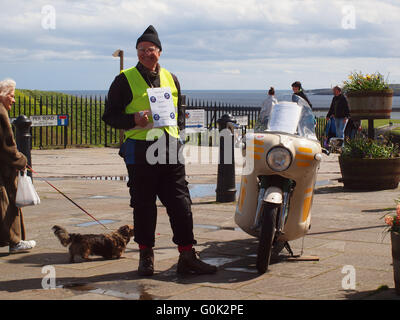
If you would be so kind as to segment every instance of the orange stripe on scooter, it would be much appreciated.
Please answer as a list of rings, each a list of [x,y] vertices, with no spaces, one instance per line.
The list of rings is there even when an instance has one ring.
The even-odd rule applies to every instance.
[[[247,149],[250,151],[259,152],[257,153],[262,153],[264,152],[264,148],[259,147],[255,147],[249,146]]]
[[[242,212],[242,209],[246,193],[246,189],[245,184],[247,184],[248,181],[247,181],[246,177],[243,177],[243,182],[241,186],[241,189],[238,202],[239,202],[239,211]]]
[[[311,165],[309,162],[301,161],[298,160],[296,163],[297,166],[302,167],[307,167]]]
[[[298,150],[300,152],[308,153],[312,153],[312,149],[311,148],[299,147]]]
[[[308,217],[311,206],[311,202],[312,198],[311,196],[305,198],[303,204],[303,211],[302,222],[305,222]]]
[[[312,155],[296,154],[295,158],[301,160],[310,160],[310,161],[314,160],[314,157]]]
[[[243,186],[240,194],[239,209],[239,211],[242,212],[243,205],[246,193],[246,188],[244,187]]]

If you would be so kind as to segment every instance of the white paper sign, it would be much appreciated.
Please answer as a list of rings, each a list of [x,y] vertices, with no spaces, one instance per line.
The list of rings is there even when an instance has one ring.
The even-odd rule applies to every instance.
[[[147,91],[151,108],[154,125],[154,127],[175,126],[177,125],[176,112],[170,87],[165,87],[161,88],[148,88]]]
[[[277,104],[275,104],[271,112],[268,131],[277,131],[284,132],[292,134],[296,134],[298,124],[302,110],[297,103],[284,101]]]

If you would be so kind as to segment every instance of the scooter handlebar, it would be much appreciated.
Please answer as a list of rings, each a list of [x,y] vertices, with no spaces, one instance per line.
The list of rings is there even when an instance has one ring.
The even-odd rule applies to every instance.
[[[322,148],[320,149],[322,149],[322,153],[323,153],[329,156],[330,155],[330,151],[328,149]]]

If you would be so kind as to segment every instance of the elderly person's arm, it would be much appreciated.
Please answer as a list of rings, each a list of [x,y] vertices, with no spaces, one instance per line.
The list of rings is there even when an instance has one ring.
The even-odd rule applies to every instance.
[[[25,168],[27,163],[27,160],[25,156],[17,150],[11,127],[9,121],[8,115],[4,108],[0,106],[0,163],[3,170],[3,166],[13,167],[17,170],[21,170]]]

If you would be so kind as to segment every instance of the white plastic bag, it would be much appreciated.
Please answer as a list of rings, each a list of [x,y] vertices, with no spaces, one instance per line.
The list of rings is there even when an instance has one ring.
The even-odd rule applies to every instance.
[[[18,175],[18,184],[16,198],[16,205],[17,207],[21,207],[40,204],[40,199],[33,185],[32,180],[27,174],[26,170],[25,170],[23,175],[22,176],[19,172]]]

